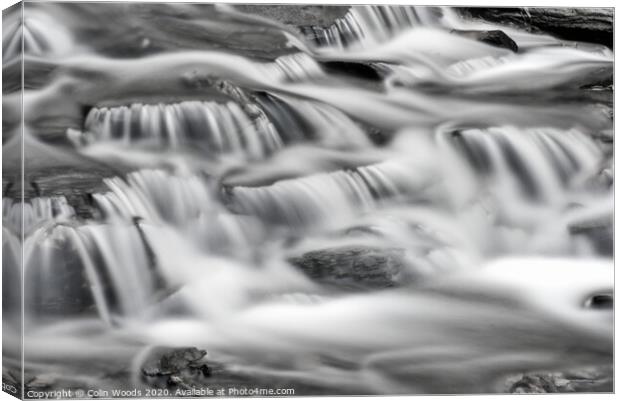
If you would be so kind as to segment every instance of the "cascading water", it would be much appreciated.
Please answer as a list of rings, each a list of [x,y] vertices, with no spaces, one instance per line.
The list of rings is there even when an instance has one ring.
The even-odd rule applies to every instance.
[[[149,262],[143,241],[138,231],[127,226],[91,225],[77,228],[60,225],[45,229],[41,229],[24,243],[25,252],[27,256],[24,262],[25,269],[24,274],[32,291],[27,292],[25,302],[27,311],[35,319],[39,313],[59,316],[91,314],[94,309],[105,324],[112,325],[116,315],[125,318],[139,318],[141,314],[152,301],[151,297],[155,287],[153,269]],[[131,263],[131,270],[123,269],[126,263]],[[54,305],[63,305],[55,311]]]
[[[194,175],[185,177],[172,175],[164,171],[145,170],[129,174],[126,181],[120,178],[110,178],[105,181],[111,192],[94,195],[95,202],[102,211],[107,221],[112,222],[119,221],[127,223],[142,221],[146,224],[171,225],[185,232],[196,244],[213,252],[235,253],[240,256],[239,248],[249,248],[253,242],[256,242],[261,231],[259,226],[240,216],[232,215],[220,205],[206,179]],[[142,239],[148,242],[148,237]]]
[[[273,98],[266,103],[258,99],[265,109],[255,114],[253,119],[238,105],[233,102],[222,104],[211,102],[188,101],[170,105],[145,105],[139,104],[107,108],[95,108],[90,111],[85,122],[86,133],[80,138],[87,143],[116,142],[126,147],[141,146],[145,148],[170,149],[200,147],[210,154],[247,156],[252,159],[260,159],[272,154],[287,144],[312,139],[329,147],[369,145],[369,141],[361,128],[339,110],[321,103],[287,98]],[[283,115],[283,110],[287,106],[296,115]],[[287,125],[292,118],[295,122],[291,125]],[[281,121],[278,117],[285,118],[289,121]],[[268,119],[269,114],[274,122]]]
[[[592,140],[578,130],[564,131],[548,128],[521,130],[514,127],[494,127],[487,130],[467,129],[440,134],[437,140],[443,146],[450,144],[458,149],[479,175],[491,175],[495,181],[493,185],[502,189],[497,192],[512,198],[522,196],[549,202],[566,201],[566,190],[573,184],[577,186],[583,184],[583,180],[595,174],[602,156],[601,151]]]
[[[156,146],[173,149],[193,142],[206,144],[206,148],[215,154],[228,153],[246,153],[252,157],[260,157],[282,146],[279,134],[268,121],[253,122],[236,103],[230,102],[222,104],[211,102],[188,101],[177,104],[167,105],[147,105],[135,104],[128,107],[94,108],[86,118],[86,130],[93,133],[95,141],[110,141],[117,140],[127,146],[137,143],[142,143],[146,146]]]
[[[28,22],[28,41],[48,41],[53,52],[32,52],[41,70],[55,72],[33,80],[24,96],[25,117],[26,173],[4,188],[3,211],[4,314],[16,316],[20,293],[8,283],[19,279],[22,250],[25,292],[25,370],[31,377],[52,377],[51,388],[69,377],[83,388],[145,389],[153,378],[145,372],[153,346],[204,348],[217,368],[210,377],[191,376],[201,384],[284,385],[296,388],[296,395],[323,394],[454,393],[508,391],[507,382],[523,374],[609,368],[612,355],[611,311],[600,303],[612,292],[613,188],[611,107],[606,106],[604,81],[613,67],[613,52],[593,46],[571,45],[550,36],[484,23],[484,30],[501,29],[520,47],[517,51],[478,40],[469,33],[483,26],[445,7],[353,6],[328,21],[300,23],[302,13],[247,15],[231,6],[203,8],[198,5],[145,5],[119,13],[116,4],[102,4],[95,15],[85,6],[63,5],[48,17],[81,16],[106,32],[112,14],[118,19],[117,28],[128,35],[113,49],[81,24],[68,25],[75,43],[68,57],[59,57],[73,43]],[[15,57],[15,35],[5,35],[4,53]],[[5,102],[8,111],[22,99],[9,95]],[[4,145],[5,155],[15,151],[15,141]],[[181,373],[179,387],[194,385]],[[41,5],[42,14],[55,8]]]
[[[280,181],[268,187],[250,188],[236,187],[232,194],[234,209],[240,212],[258,215],[272,222],[296,226],[315,224],[323,225],[329,222],[339,224],[333,219],[351,218],[360,213],[364,213],[375,208],[379,199],[399,196],[401,189],[389,173],[396,174],[396,179],[400,179],[401,183],[406,182],[406,168],[402,166],[394,166],[386,163],[386,165],[366,166],[353,171],[338,172],[306,177],[294,180]]]
[[[306,38],[321,47],[329,47],[341,49],[356,47],[368,47],[382,42],[404,31],[416,26],[433,25],[437,23],[442,11],[434,8],[406,6],[353,6],[343,18],[338,19],[330,26],[326,28],[314,27],[302,27],[302,32]]]
[[[23,223],[24,231],[28,232],[41,223],[47,223],[51,220],[69,220],[75,216],[75,211],[66,198],[62,196],[58,197],[37,197],[25,203],[19,202],[15,202],[9,198],[3,199],[3,216],[4,226],[12,229],[17,233],[21,233],[22,229],[22,217]]]
[[[295,53],[278,57],[275,61],[275,66],[278,70],[283,72],[287,80],[292,81],[302,81],[310,79],[320,79],[325,77],[324,71],[318,63],[312,57],[305,53]]]

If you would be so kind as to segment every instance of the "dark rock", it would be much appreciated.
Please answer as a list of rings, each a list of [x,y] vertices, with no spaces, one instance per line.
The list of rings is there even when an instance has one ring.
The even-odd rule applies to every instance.
[[[376,248],[360,246],[347,246],[336,248],[326,249],[308,252],[298,257],[289,258],[289,262],[298,267],[309,277],[322,283],[334,285],[340,288],[353,289],[377,289],[393,287],[407,281],[411,278],[406,271],[403,249],[389,248]]]
[[[577,369],[564,372],[552,372],[532,373],[524,374],[510,385],[508,392],[513,393],[557,393],[580,392],[609,392],[613,391],[613,375],[611,367],[605,366],[603,367],[592,367],[581,369]]]
[[[518,44],[504,32],[500,30],[483,31],[461,30],[453,30],[450,32],[461,36],[485,43],[493,46],[510,50],[514,52],[518,52]]]
[[[152,354],[150,359],[142,366],[142,371],[145,376],[162,376],[182,374],[185,369],[201,369],[203,364],[198,363],[208,352],[192,347],[186,348],[162,348]]]
[[[471,17],[484,19],[491,22],[510,25],[534,32],[545,32],[562,39],[602,44],[613,49],[613,26],[614,8],[571,8],[567,7],[557,8],[496,8],[474,7],[459,7],[461,12]]]
[[[555,383],[554,377],[551,375],[524,375],[521,379],[512,385],[509,392],[514,393],[557,393],[558,389]]]
[[[180,348],[173,348],[161,347],[155,349],[143,364],[141,370],[144,381],[158,388],[167,388],[176,387],[185,388],[190,387],[204,378],[211,376],[211,370],[204,360],[207,352],[194,347]]]

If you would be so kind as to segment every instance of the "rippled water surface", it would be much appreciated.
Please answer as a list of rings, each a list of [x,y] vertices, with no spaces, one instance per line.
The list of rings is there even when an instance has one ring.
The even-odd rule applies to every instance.
[[[157,347],[195,347],[206,350],[212,374],[178,386],[264,386],[294,388],[297,394],[485,393],[509,391],[510,383],[525,374],[610,369],[612,358],[613,249],[612,51],[603,45],[566,41],[547,34],[475,20],[447,7],[252,6],[126,3],[51,3],[26,3],[23,21],[15,8],[3,15],[3,245],[4,379],[17,380],[20,311],[20,261],[23,265],[25,385],[30,389],[144,389],[152,385],[144,376],[150,353]],[[477,40],[476,32],[501,30],[511,41],[498,44]],[[595,391],[611,391],[611,378]],[[22,56],[25,91],[20,95]],[[19,159],[24,146],[23,186]]]

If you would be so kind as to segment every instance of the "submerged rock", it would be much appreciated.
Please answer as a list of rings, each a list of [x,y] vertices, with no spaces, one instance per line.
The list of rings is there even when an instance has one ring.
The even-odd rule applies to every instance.
[[[356,289],[379,289],[393,287],[407,281],[411,278],[407,273],[404,258],[404,250],[395,248],[377,248],[358,246],[345,246],[308,252],[298,257],[289,258],[289,262],[298,267],[309,277],[322,283],[334,285],[341,288]]]

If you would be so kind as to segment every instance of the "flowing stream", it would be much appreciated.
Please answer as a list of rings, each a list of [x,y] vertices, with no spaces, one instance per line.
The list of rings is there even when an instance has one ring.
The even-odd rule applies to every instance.
[[[552,37],[466,19],[448,7],[355,6],[329,24],[296,27],[231,6],[164,5],[125,9],[119,4],[27,3],[32,12],[23,23],[16,19],[3,31],[4,69],[15,63],[22,32],[27,66],[36,78],[24,93],[26,174],[26,200],[5,194],[3,201],[3,253],[6,314],[21,292],[5,287],[18,280],[22,247],[24,283],[25,371],[30,378],[101,388],[143,388],[139,369],[152,346],[196,347],[247,383],[297,388],[297,394],[480,393],[506,391],[508,379],[530,372],[559,372],[612,364],[612,309],[591,307],[592,296],[613,293],[612,227],[613,203],[613,161],[606,136],[613,127],[606,106],[581,94],[613,71],[613,52],[605,47],[564,41]],[[519,47],[518,53],[461,35],[454,30],[503,30]],[[188,22],[167,33],[168,42],[156,33],[161,15]],[[18,135],[4,137],[5,155],[19,148]],[[54,187],[55,178],[66,175],[82,181],[65,183],[69,191]],[[91,188],[83,189],[81,182],[106,167]],[[18,100],[9,94],[3,102],[8,115]],[[5,347],[17,339],[5,322]],[[4,357],[16,364],[17,354]],[[108,26],[113,15],[119,26]],[[88,32],[81,20],[94,26]]]

